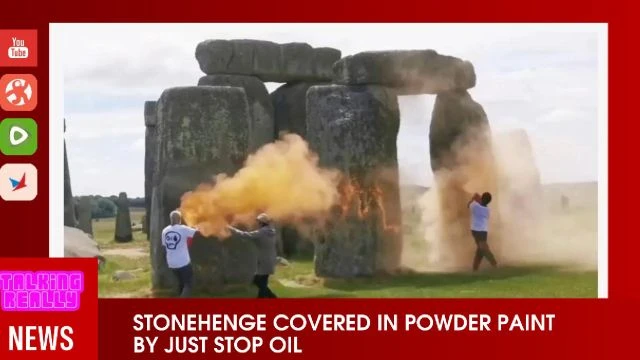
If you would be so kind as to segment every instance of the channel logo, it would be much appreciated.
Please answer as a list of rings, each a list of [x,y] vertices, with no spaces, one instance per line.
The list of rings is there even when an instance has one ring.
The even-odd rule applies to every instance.
[[[33,201],[37,195],[37,169],[31,164],[5,164],[0,169],[0,197],[6,201]]]
[[[0,67],[37,67],[37,30],[0,30]]]
[[[37,124],[32,118],[8,118],[0,122],[0,152],[5,155],[15,155],[28,156],[32,155],[36,152],[38,145]]]

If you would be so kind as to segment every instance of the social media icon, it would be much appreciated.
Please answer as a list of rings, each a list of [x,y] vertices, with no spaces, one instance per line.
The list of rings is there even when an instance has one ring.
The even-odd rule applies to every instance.
[[[38,146],[37,125],[33,119],[29,118],[8,118],[0,122],[0,152],[5,155],[19,155],[28,156],[33,155],[36,151]]]
[[[15,30],[0,30],[0,67],[37,67],[37,30],[31,30],[17,29]]]
[[[37,169],[31,164],[5,164],[0,169],[0,197],[6,201],[33,201],[37,195]]]
[[[0,77],[0,107],[5,111],[33,111],[37,104],[37,80],[33,75],[27,74],[8,74]]]

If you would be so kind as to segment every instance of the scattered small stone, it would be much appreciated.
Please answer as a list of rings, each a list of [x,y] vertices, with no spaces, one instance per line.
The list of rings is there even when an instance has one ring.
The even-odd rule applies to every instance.
[[[276,259],[278,264],[284,266],[289,266],[291,265],[289,261],[282,257],[277,257]]]
[[[306,288],[309,287],[305,285],[292,280],[284,279],[279,279],[280,284],[283,286],[291,288]]]
[[[312,287],[318,285],[322,283],[322,279],[314,275],[299,275],[295,277],[295,283],[298,284],[298,287]]]
[[[117,271],[113,274],[112,279],[115,281],[131,280],[136,278],[136,276],[130,272],[126,271]]]

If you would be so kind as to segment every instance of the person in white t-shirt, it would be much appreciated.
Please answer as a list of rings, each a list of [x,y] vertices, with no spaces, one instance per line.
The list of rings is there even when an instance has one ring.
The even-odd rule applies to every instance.
[[[490,215],[490,210],[488,206],[492,199],[491,193],[485,192],[481,196],[476,193],[470,201],[468,205],[471,213],[471,233],[476,243],[477,247],[473,263],[473,271],[477,271],[483,258],[486,258],[494,268],[497,264],[495,258],[488,245],[488,231]]]
[[[189,251],[192,241],[197,229],[182,225],[182,217],[180,212],[176,210],[170,213],[170,220],[171,224],[163,229],[162,234],[162,244],[166,252],[166,258],[168,266],[174,273],[178,279],[180,297],[190,297],[193,285],[193,271]]]

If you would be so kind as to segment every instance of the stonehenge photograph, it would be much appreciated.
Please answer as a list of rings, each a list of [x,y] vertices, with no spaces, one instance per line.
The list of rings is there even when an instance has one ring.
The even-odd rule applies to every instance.
[[[60,55],[58,70],[63,74],[64,113],[60,114],[64,136],[64,227],[74,240],[65,241],[65,255],[100,257],[99,285],[100,297],[256,297],[391,297],[597,297],[606,246],[599,229],[602,169],[598,161],[606,131],[606,26],[585,24],[55,24],[50,33],[63,49],[83,48],[82,54]]]

